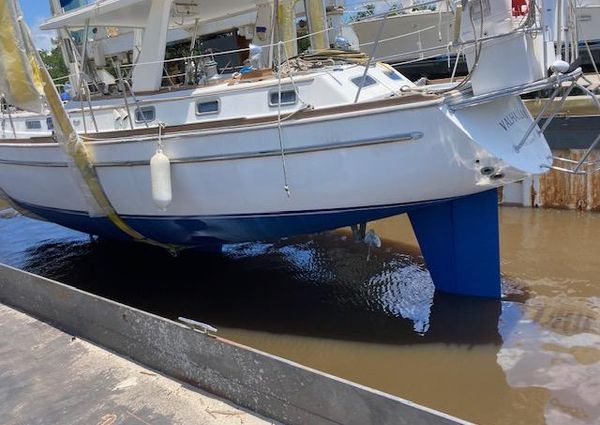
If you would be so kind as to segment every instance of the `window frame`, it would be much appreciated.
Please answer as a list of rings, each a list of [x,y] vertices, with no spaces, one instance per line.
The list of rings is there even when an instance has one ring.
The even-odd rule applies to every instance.
[[[37,119],[26,119],[25,122],[25,126],[27,130],[42,130],[42,125],[41,120]],[[31,126],[32,123],[36,123],[36,126],[34,127]]]
[[[134,114],[135,122],[138,123],[147,123],[154,122],[156,119],[156,107],[153,105],[149,105],[151,106],[146,106],[136,107]],[[153,114],[153,118],[151,119],[146,118],[146,114],[145,116],[146,111],[152,111]],[[144,119],[139,120],[139,113],[144,114]]]
[[[290,87],[291,88],[282,88],[281,91],[282,96],[281,99],[281,103],[279,103],[279,95],[279,90],[270,90],[268,95],[269,107],[278,107],[279,104],[282,106],[289,106],[294,105],[298,103],[298,96],[294,88]],[[294,101],[284,101],[283,98],[284,93],[293,93],[294,97]],[[277,101],[273,103],[273,96],[276,96]]]
[[[195,112],[197,116],[216,115],[220,113],[221,111],[221,103],[220,99],[216,98],[217,99],[200,99],[195,102]],[[199,106],[202,104],[208,104],[210,103],[216,103],[217,105],[217,109],[213,111],[201,112],[199,110]]]
[[[404,78],[403,78],[402,74],[400,74],[394,70],[390,69],[385,69],[387,70],[383,70],[384,75],[391,80],[396,81],[403,81],[406,79]]]
[[[366,73],[365,82],[363,86],[362,84],[362,88],[366,88],[375,85],[379,84],[377,80],[373,77]],[[363,75],[351,78],[350,77],[350,82],[356,86],[357,88],[361,88],[362,81],[363,79]]]

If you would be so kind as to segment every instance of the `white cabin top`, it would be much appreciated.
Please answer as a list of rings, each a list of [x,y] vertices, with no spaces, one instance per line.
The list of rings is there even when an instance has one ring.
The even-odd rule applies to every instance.
[[[206,22],[228,18],[256,10],[258,4],[273,3],[267,0],[229,0],[225,1],[205,0],[99,0],[94,3],[75,9],[49,19],[39,27],[44,30],[53,30],[65,28],[84,28],[88,23],[92,26],[124,27],[131,28],[145,28],[152,27],[152,9],[170,10],[173,21],[170,26],[178,26],[193,25],[195,21]]]
[[[41,29],[47,30],[69,28],[79,28],[92,26],[138,28],[143,29],[143,35],[138,47],[139,53],[132,75],[133,89],[138,92],[157,91],[161,86],[168,30],[172,28],[189,26],[198,23],[208,23],[236,17],[256,10],[259,4],[269,4],[268,0],[230,0],[224,1],[204,0],[100,0],[94,3],[54,16],[41,25]]]

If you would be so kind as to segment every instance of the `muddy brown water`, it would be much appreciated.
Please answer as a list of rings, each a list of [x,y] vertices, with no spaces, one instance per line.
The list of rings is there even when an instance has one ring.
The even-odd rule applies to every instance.
[[[480,424],[600,424],[600,214],[502,207],[501,212],[503,299],[498,301],[435,294],[407,219],[403,215],[372,224],[384,241],[381,249],[374,249],[368,262],[366,246],[353,242],[345,230],[269,243],[228,245],[223,254],[185,253],[176,259],[147,246],[92,241],[86,236],[49,223],[33,221],[8,210],[0,213],[0,261],[59,280],[85,290],[174,319],[181,316],[213,324],[222,336]]]

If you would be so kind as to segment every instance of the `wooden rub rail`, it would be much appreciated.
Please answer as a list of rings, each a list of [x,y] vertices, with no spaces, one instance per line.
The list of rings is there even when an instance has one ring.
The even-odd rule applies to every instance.
[[[370,424],[431,425],[466,424],[466,422],[398,398],[300,365],[223,339],[198,332],[186,326],[76,289],[69,286],[0,264],[0,302],[12,306],[75,335],[118,353],[165,374],[192,384],[254,411],[288,424]]]

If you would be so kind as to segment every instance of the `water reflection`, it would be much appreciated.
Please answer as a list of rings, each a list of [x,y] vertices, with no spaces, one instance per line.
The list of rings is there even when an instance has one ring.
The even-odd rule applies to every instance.
[[[579,333],[567,336],[546,330],[538,323],[530,319],[522,318],[514,332],[504,332],[504,343],[498,354],[498,362],[505,373],[508,384],[516,388],[525,388],[534,386],[549,390],[549,399],[544,408],[544,416],[547,424],[571,424],[575,425],[596,424],[600,418],[600,335],[589,333]]]
[[[175,258],[153,247],[104,241],[91,242],[84,238],[42,240],[22,251],[22,267],[32,272],[53,278],[91,292],[171,318],[182,316],[211,323],[223,327],[343,340],[398,344],[449,342],[463,344],[500,344],[497,326],[501,308],[499,302],[435,294],[429,274],[408,255],[391,250],[378,252],[367,261],[367,248],[336,234],[324,234],[308,238],[293,238],[273,244],[241,244],[228,247],[223,255],[189,252]]]

